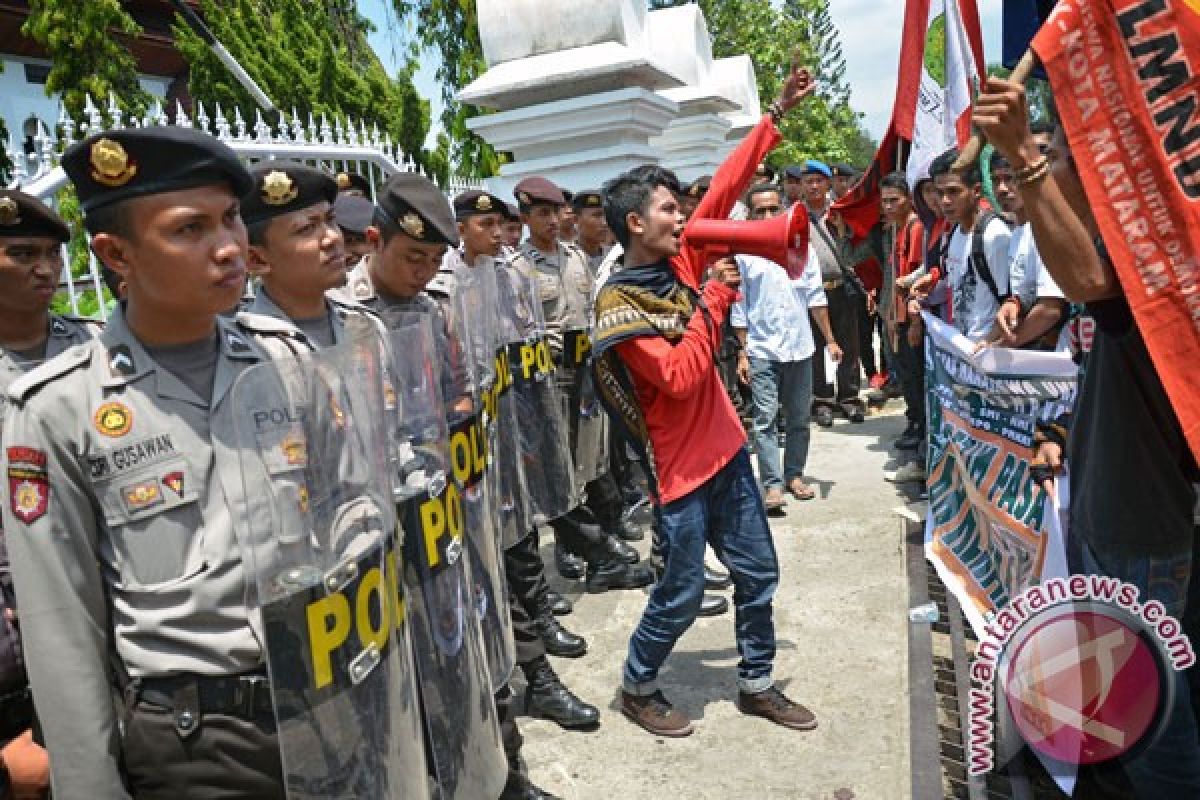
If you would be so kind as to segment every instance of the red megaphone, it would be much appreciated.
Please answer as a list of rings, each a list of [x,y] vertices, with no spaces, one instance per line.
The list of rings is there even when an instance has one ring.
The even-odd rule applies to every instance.
[[[686,224],[685,233],[688,243],[702,250],[708,263],[726,256],[739,254],[760,256],[784,267],[792,279],[800,278],[807,262],[810,231],[807,209],[801,204],[795,204],[781,216],[759,221],[745,221],[694,219]]]

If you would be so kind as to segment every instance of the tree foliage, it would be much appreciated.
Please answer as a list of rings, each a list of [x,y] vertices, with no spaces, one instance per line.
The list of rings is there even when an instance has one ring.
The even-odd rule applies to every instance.
[[[348,0],[201,0],[201,13],[212,32],[280,109],[290,113],[293,108],[305,119],[310,112],[318,122],[323,114],[331,121],[350,118],[379,126],[410,155],[428,168],[435,165],[422,149],[429,125],[429,103],[418,94],[411,78],[417,66],[412,60],[392,79],[365,39],[371,25]],[[211,110],[217,104],[231,116],[236,108],[251,125],[257,105],[206,44],[179,19],[174,26],[177,44],[189,65],[189,92]]]
[[[67,113],[77,119],[81,118],[87,94],[97,98],[115,97],[121,110],[142,114],[150,101],[150,95],[138,84],[136,61],[126,45],[127,40],[141,33],[141,28],[123,8],[119,0],[31,0],[29,16],[22,28],[22,33],[39,43],[47,52],[52,64],[45,86],[47,95],[60,94]]]
[[[446,134],[439,139],[439,151],[446,162],[454,164],[457,172],[465,176],[488,177],[497,174],[502,159],[489,144],[467,128],[467,121],[484,112],[476,107],[457,103],[456,91],[471,82],[486,70],[480,38],[475,0],[392,0],[397,13],[403,18],[411,18],[415,24],[414,56],[424,49],[437,53],[440,61],[435,75],[440,84],[444,109],[441,121]]]
[[[715,58],[746,54],[753,60],[761,101],[764,107],[776,97],[790,67],[793,52],[799,52],[802,63],[814,71],[819,83],[818,93],[787,116],[782,127],[784,142],[771,154],[770,162],[778,167],[807,158],[852,162],[863,166],[873,158],[876,146],[862,127],[861,116],[849,106],[849,89],[845,81],[845,63],[837,32],[828,14],[828,0],[785,0],[781,5],[765,0],[700,0],[699,4],[706,17]],[[651,0],[652,9],[682,5],[687,0]]]

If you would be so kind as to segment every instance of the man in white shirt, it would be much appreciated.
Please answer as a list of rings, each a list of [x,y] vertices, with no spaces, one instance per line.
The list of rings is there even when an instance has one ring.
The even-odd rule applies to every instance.
[[[977,162],[961,173],[951,168],[958,155],[958,150],[951,150],[935,159],[929,167],[944,215],[955,225],[945,257],[945,276],[949,283],[952,295],[952,320],[957,329],[970,340],[983,341],[989,334],[1002,299],[1009,292],[1009,245],[1011,234],[1007,225],[993,210],[981,208],[981,176]],[[981,236],[981,247],[977,247],[976,236]]]
[[[842,354],[831,330],[819,263],[814,249],[809,245],[804,272],[799,279],[791,280],[784,267],[761,257],[738,255],[737,260],[742,278],[742,298],[732,307],[731,325],[742,345],[737,364],[739,380],[752,386],[755,447],[767,512],[781,511],[785,504],[784,487],[798,500],[812,499],[816,494],[802,479],[809,449],[812,388],[812,359],[816,350],[809,320],[809,311],[824,336],[834,360],[839,361]],[[783,213],[783,200],[777,186],[765,184],[751,188],[745,200],[751,220],[769,219]],[[782,471],[774,422],[782,404],[786,426]]]

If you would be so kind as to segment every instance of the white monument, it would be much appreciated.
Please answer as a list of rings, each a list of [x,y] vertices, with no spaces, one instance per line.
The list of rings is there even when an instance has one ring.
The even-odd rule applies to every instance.
[[[595,188],[621,172],[641,164],[660,163],[676,170],[685,181],[713,171],[759,116],[757,91],[749,58],[713,60],[707,25],[697,5],[648,12],[644,0],[592,0],[584,4],[550,3],[543,0],[477,0],[478,19],[487,72],[459,92],[458,100],[496,112],[472,119],[468,126],[498,150],[511,153],[513,160],[487,183],[494,192],[508,198],[515,183],[530,175],[542,175],[569,189]]]

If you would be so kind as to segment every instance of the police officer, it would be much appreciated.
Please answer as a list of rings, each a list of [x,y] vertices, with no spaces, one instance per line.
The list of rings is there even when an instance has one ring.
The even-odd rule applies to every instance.
[[[503,219],[501,229],[502,247],[506,250],[515,250],[519,247],[524,230],[518,209],[512,203],[505,203],[501,211]]]
[[[218,315],[235,304],[246,280],[246,234],[238,203],[253,183],[232,150],[201,131],[175,127],[144,127],[97,134],[67,149],[61,164],[75,186],[95,255],[123,279],[128,296],[99,337],[33,370],[9,386],[3,464],[8,476],[3,512],[33,693],[51,759],[54,795],[63,798],[285,797],[272,700],[264,669],[261,618],[247,606],[248,570],[241,557],[233,521],[249,511],[226,405],[232,383],[243,370],[268,358],[254,333]],[[122,720],[112,700],[115,680],[124,697]]]
[[[558,364],[562,361],[564,334],[569,329],[585,328],[590,324],[593,281],[586,254],[576,246],[560,240],[560,211],[565,202],[562,192],[546,178],[532,177],[519,182],[514,190],[522,220],[529,230],[529,237],[518,250],[533,268],[552,356]],[[564,515],[550,521],[558,545],[570,554],[583,557],[594,565],[587,575],[588,591],[601,591],[613,588],[639,588],[653,581],[653,572],[638,563],[638,552],[618,538],[619,527],[606,530],[599,525],[592,509],[580,504]],[[616,494],[616,514],[606,513],[602,522],[618,523],[622,520],[619,490]],[[570,563],[559,553],[560,572],[572,573],[561,568]],[[611,505],[612,493],[605,493],[602,499]],[[602,560],[596,565],[597,554],[603,553]]]
[[[334,178],[338,194],[342,196],[353,196],[360,197],[370,200],[372,196],[371,183],[366,177],[354,172],[344,171],[336,174]]]
[[[373,222],[376,209],[373,203],[366,198],[343,193],[338,196],[334,204],[334,214],[338,226],[342,231],[347,253],[347,268],[351,270],[361,259],[370,255],[372,248],[366,237],[366,230]]]
[[[55,315],[48,310],[62,270],[62,250],[70,235],[67,226],[57,214],[33,197],[16,190],[0,189],[0,392],[6,391],[11,383],[34,366],[98,335],[99,323]],[[0,797],[38,796],[49,788],[49,766],[46,751],[32,739],[33,706],[19,636],[17,609],[3,531],[0,525]],[[0,395],[0,411],[5,403]]]
[[[577,244],[587,257],[590,271],[594,282],[599,268],[610,249],[610,233],[603,213],[603,196],[599,190],[589,189],[574,194],[571,202],[575,212],[578,233]]]

